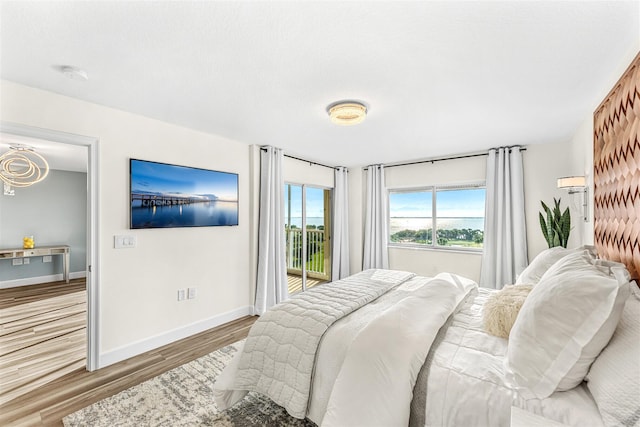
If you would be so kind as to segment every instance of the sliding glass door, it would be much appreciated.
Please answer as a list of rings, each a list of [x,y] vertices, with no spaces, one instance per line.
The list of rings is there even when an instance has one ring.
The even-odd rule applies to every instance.
[[[305,290],[313,286],[330,280],[331,253],[330,248],[331,190],[307,185],[285,184],[285,222],[287,253],[287,269],[290,294]]]

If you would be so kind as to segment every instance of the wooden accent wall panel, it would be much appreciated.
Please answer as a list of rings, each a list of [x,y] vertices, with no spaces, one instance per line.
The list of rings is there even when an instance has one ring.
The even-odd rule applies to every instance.
[[[640,204],[640,52],[609,94],[594,113],[594,240],[599,255],[603,258],[624,263],[634,279],[640,284]]]

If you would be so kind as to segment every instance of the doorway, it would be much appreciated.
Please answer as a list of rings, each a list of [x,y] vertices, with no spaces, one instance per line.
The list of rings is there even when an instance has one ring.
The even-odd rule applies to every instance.
[[[8,122],[0,122],[0,133],[47,141],[52,143],[86,147],[87,177],[87,210],[86,251],[86,285],[87,315],[86,350],[86,369],[92,371],[99,368],[99,350],[98,345],[99,341],[98,306],[99,285],[98,244],[98,202],[99,198],[98,191],[98,138],[73,134]]]
[[[285,219],[286,253],[288,284],[290,294],[304,291],[314,286],[331,280],[331,189],[303,184],[296,184],[286,183],[285,188]]]

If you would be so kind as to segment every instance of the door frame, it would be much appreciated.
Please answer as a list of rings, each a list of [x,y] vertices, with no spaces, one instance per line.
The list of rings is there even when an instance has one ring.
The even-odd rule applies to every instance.
[[[99,141],[97,137],[79,135],[10,122],[0,121],[0,131],[4,133],[46,140],[59,143],[83,146],[88,147],[87,172],[87,257],[86,261],[87,269],[86,273],[87,291],[87,348],[86,367],[88,371],[93,371],[99,368],[99,335],[100,331],[99,316],[99,284],[100,278],[99,257]]]

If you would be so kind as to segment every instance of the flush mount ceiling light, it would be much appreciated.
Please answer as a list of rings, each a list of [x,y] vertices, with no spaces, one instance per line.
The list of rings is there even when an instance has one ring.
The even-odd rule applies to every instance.
[[[327,106],[327,111],[332,122],[339,125],[352,125],[360,123],[366,118],[367,108],[364,104],[356,101],[340,101]]]
[[[42,155],[35,152],[33,148],[26,145],[18,144],[10,145],[10,150],[0,156],[0,178],[6,185],[14,187],[27,187],[39,182],[47,177],[49,170],[49,165]]]

